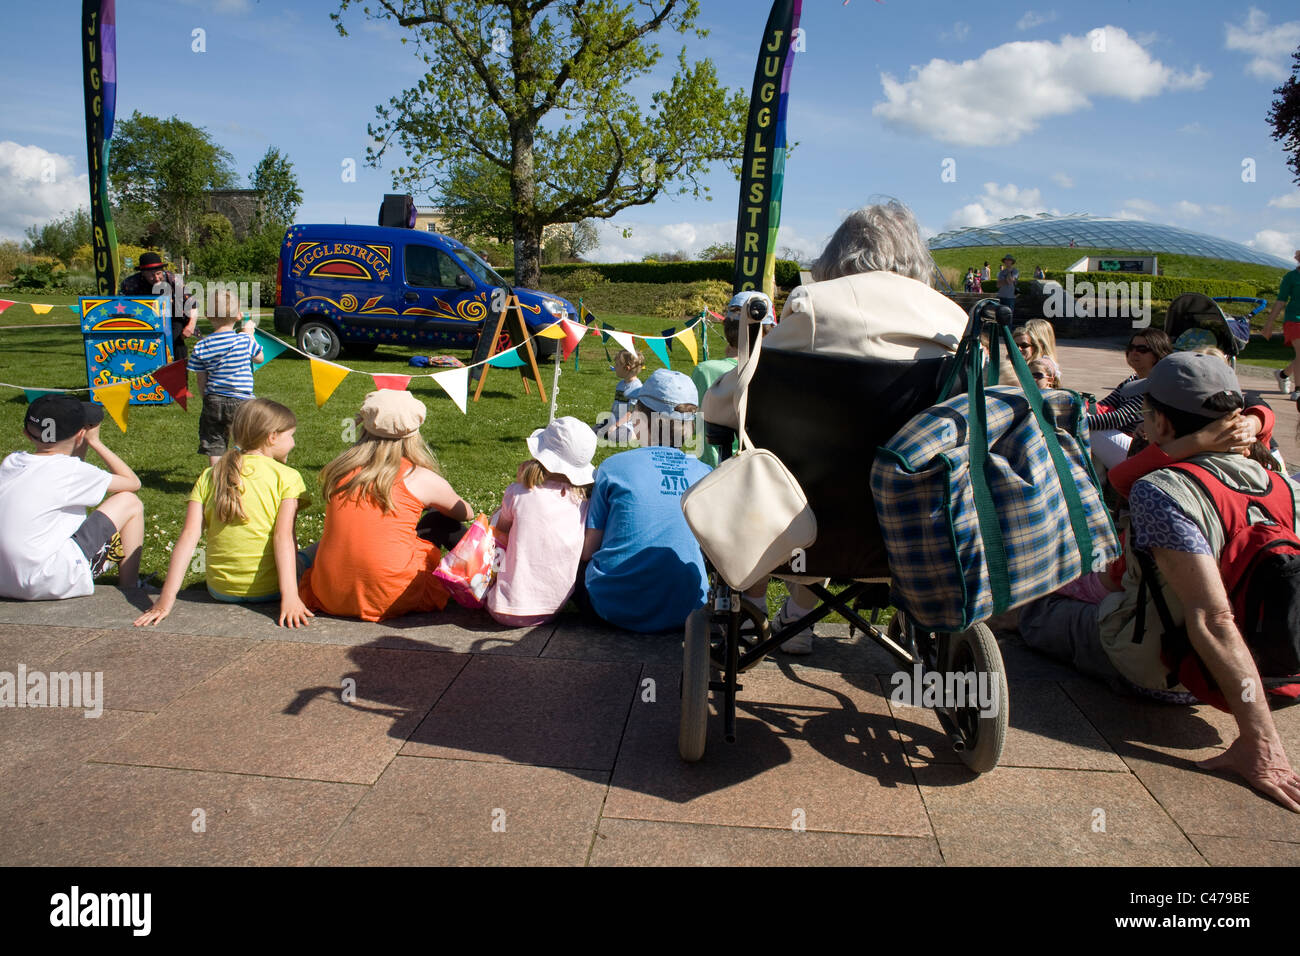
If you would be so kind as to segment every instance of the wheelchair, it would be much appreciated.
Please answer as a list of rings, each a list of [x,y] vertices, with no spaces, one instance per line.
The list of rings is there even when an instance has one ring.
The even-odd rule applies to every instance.
[[[1001,653],[991,630],[982,622],[961,633],[925,632],[898,610],[885,629],[878,626],[880,611],[890,605],[889,560],[881,535],[869,479],[875,452],[917,413],[935,404],[950,374],[958,375],[958,390],[964,390],[964,378],[953,357],[900,361],[766,350],[761,355],[749,392],[746,427],[755,446],[775,453],[799,481],[818,521],[818,538],[806,551],[772,572],[772,577],[805,581],[820,602],[813,611],[779,628],[771,627],[709,566],[709,603],[691,613],[685,625],[678,748],[683,760],[694,763],[705,755],[712,693],[718,694],[726,743],[736,743],[736,701],[740,676],[785,642],[836,611],[895,658],[909,674],[938,674],[942,686],[990,687],[995,701],[946,701],[934,708],[940,725],[965,766],[978,774],[994,769],[1000,759],[1008,729],[1009,695]],[[975,306],[967,336],[978,335],[984,322],[1011,321],[987,306],[987,300]],[[731,441],[711,425],[706,437],[719,443],[722,456],[730,455]],[[834,592],[820,584],[827,579],[844,589]]]

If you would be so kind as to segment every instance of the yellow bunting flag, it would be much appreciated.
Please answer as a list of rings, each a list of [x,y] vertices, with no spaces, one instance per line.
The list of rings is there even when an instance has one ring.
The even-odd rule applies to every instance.
[[[318,407],[322,406],[329,398],[349,372],[348,368],[311,358],[310,365],[316,403]]]
[[[563,339],[567,336],[564,329],[559,322],[537,330],[537,335],[542,337],[554,339]]]
[[[697,344],[693,327],[682,330],[671,337],[680,341],[687,351],[692,360],[693,364],[698,364]]]
[[[468,409],[466,405],[468,386],[468,368],[454,368],[449,370],[437,373],[431,376],[435,382],[442,388],[455,403],[464,415]]]
[[[40,304],[32,303],[31,307],[34,313],[42,315],[48,313],[53,307],[51,304]]]
[[[131,384],[125,380],[108,385],[98,387],[93,390],[93,398],[104,406],[107,413],[125,434],[127,427],[127,412],[131,396]]]

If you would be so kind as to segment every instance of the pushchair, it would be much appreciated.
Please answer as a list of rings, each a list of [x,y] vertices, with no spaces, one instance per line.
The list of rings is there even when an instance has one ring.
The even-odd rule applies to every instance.
[[[735,743],[738,677],[783,643],[836,611],[892,655],[907,672],[936,673],[950,687],[949,674],[971,682],[986,674],[983,685],[994,689],[994,705],[981,708],[972,699],[962,706],[934,708],[939,722],[963,763],[974,772],[988,772],[998,764],[1008,727],[1009,699],[1001,653],[990,629],[982,622],[961,633],[924,632],[897,611],[886,628],[877,627],[880,611],[890,606],[889,557],[884,546],[869,481],[874,454],[917,413],[935,403],[956,361],[954,357],[897,361],[796,352],[764,351],[749,389],[747,427],[754,444],[775,453],[798,480],[818,520],[817,540],[800,557],[797,574],[778,567],[773,575],[805,581],[820,602],[812,612],[781,627],[771,627],[709,566],[709,604],[692,612],[685,625],[678,752],[685,761],[701,760],[707,745],[710,692],[718,692],[725,740]],[[978,336],[984,322],[999,321],[984,299],[974,307],[966,336]],[[1010,310],[1003,309],[1002,322],[1010,324]],[[959,373],[958,390],[964,390],[965,377]],[[836,591],[821,585],[828,578]]]
[[[1182,334],[1194,329],[1207,330],[1214,338],[1214,344],[1228,356],[1229,364],[1235,368],[1237,357],[1249,343],[1251,332],[1249,320],[1267,307],[1267,300],[1253,297],[1210,297],[1200,293],[1183,293],[1171,302],[1165,321],[1165,330],[1171,341],[1176,341]],[[1230,306],[1235,312],[1250,306],[1250,311],[1244,315],[1229,314],[1223,306]]]

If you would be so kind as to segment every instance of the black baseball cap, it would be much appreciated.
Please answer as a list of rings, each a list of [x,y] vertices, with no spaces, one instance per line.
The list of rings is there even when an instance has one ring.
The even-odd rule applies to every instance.
[[[35,399],[28,407],[25,422],[25,431],[34,440],[49,443],[63,441],[71,437],[83,428],[92,427],[101,423],[104,417],[104,409],[97,404],[81,401],[69,394],[46,394]],[[51,425],[54,432],[48,431]]]

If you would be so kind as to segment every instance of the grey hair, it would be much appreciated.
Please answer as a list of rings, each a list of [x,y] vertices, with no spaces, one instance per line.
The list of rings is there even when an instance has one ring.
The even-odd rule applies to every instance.
[[[916,220],[907,206],[895,199],[886,202],[867,206],[852,212],[837,228],[820,256],[810,267],[814,281],[823,281],[849,275],[873,271],[887,271],[920,281],[928,285],[932,282],[934,266],[928,247],[921,238]]]

